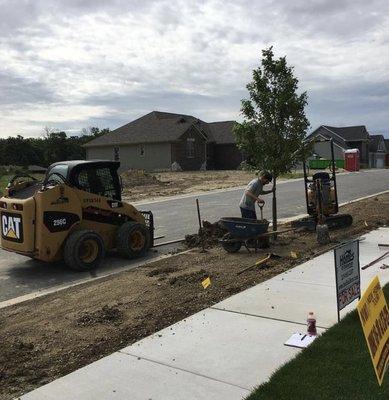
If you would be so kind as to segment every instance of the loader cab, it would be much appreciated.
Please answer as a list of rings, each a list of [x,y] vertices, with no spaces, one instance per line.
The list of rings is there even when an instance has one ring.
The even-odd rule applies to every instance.
[[[81,190],[119,201],[121,200],[121,186],[117,170],[120,166],[120,162],[104,161],[93,161],[76,160],[72,161],[60,162],[51,165],[48,170],[43,185],[52,183],[57,184],[66,183]]]

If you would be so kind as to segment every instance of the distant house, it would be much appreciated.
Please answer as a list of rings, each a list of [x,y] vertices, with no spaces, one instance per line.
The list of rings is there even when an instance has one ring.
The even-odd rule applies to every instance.
[[[389,166],[389,139],[385,139],[386,155],[386,159],[385,166]]]
[[[369,163],[370,167],[375,168],[385,168],[385,161],[387,150],[386,151],[385,140],[383,135],[370,135],[369,154]]]
[[[323,125],[321,125],[308,136],[308,138],[312,138],[316,137],[326,139],[332,138],[334,142],[335,159],[344,159],[344,150],[354,149],[358,149],[360,154],[360,163],[373,168],[379,168],[381,164],[382,152],[381,148],[383,139],[382,135],[376,135],[370,136],[365,126],[334,127]],[[330,158],[331,156],[329,146],[324,143],[316,143],[314,147],[314,152],[322,158]]]
[[[120,160],[122,169],[143,169],[147,170],[168,169],[179,166],[183,170],[216,169],[236,169],[243,159],[236,145],[232,130],[235,123],[234,121],[228,121],[207,123],[193,116],[154,111],[137,119],[85,144],[87,159],[105,159]]]

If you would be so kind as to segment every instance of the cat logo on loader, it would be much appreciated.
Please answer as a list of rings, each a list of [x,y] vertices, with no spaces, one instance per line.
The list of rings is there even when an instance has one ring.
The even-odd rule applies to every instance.
[[[1,213],[1,225],[2,237],[9,240],[13,241],[22,242],[23,240],[22,220],[20,215],[7,213]]]
[[[51,262],[63,259],[70,268],[82,271],[91,270],[99,265],[107,251],[116,250],[124,257],[131,258],[143,256],[154,243],[154,231],[153,216],[150,211],[138,211],[134,206],[122,201],[120,180],[117,171],[121,163],[109,161],[59,161],[50,166],[42,182],[28,175],[16,175],[7,186],[6,193],[0,200],[1,247],[6,250],[44,261]]]

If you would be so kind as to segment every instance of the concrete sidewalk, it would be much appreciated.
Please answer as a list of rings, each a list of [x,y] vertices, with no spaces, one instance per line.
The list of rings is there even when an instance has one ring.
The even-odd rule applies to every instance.
[[[24,400],[104,399],[159,400],[194,399],[237,400],[247,396],[255,386],[266,381],[274,371],[302,350],[282,345],[293,332],[305,332],[307,312],[311,310],[316,311],[318,327],[322,331],[337,322],[335,278],[333,252],[331,251],[223,301],[113,354],[23,396]],[[384,253],[385,248],[379,249],[377,243],[389,243],[389,228],[382,228],[366,235],[366,239],[360,243],[360,262],[362,266]],[[378,274],[383,285],[389,281],[389,270],[383,270],[379,268],[382,263],[377,264],[361,272],[362,289],[366,287],[372,278]],[[342,315],[354,308],[356,301],[341,312]]]

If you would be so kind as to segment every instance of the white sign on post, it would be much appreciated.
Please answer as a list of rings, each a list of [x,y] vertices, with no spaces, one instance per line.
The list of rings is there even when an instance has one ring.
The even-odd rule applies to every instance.
[[[355,240],[346,243],[334,249],[335,267],[337,294],[338,322],[340,319],[339,312],[354,300],[361,297],[360,286],[360,275],[359,252],[359,240]]]

